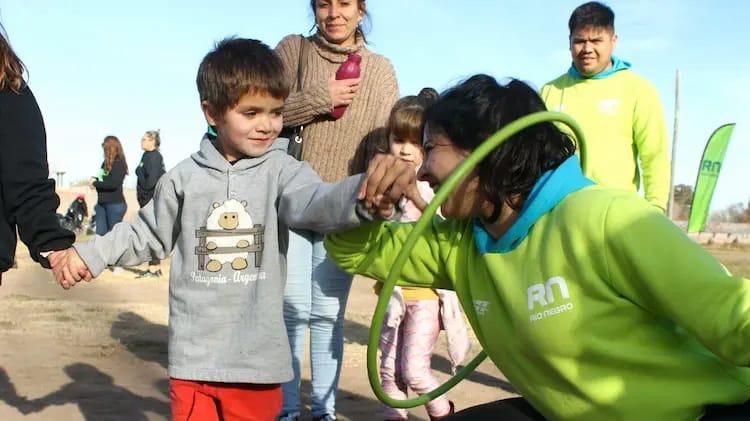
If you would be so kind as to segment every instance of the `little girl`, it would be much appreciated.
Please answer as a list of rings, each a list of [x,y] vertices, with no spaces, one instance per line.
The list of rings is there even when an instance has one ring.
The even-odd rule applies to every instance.
[[[420,395],[438,387],[439,383],[431,370],[431,358],[441,327],[446,331],[452,370],[464,359],[470,349],[470,342],[458,301],[454,292],[424,288],[396,287],[389,303],[383,324],[379,346],[381,353],[380,377],[383,389],[392,398],[404,400],[407,396],[407,387]],[[400,159],[414,164],[416,171],[422,163],[423,153],[421,144],[423,115],[426,108],[437,99],[438,93],[432,88],[424,88],[418,96],[408,96],[401,99],[394,105],[388,121],[387,132],[390,153]],[[422,200],[405,201],[401,222],[412,222],[417,220],[434,195],[427,182],[418,182],[418,188]],[[454,413],[454,405],[444,395],[425,405],[432,421]],[[385,420],[407,420],[407,410],[387,407],[385,411]],[[378,283],[375,288],[378,293],[382,284]]]

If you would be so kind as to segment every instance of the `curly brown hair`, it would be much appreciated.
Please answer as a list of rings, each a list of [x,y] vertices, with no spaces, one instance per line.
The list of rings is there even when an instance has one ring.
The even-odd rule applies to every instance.
[[[105,137],[102,145],[105,158],[103,167],[106,172],[110,172],[112,168],[114,161],[118,159],[121,159],[125,167],[125,173],[128,174],[128,168],[123,148],[119,140],[116,136],[109,135]]]
[[[23,75],[25,68],[22,62],[14,52],[6,38],[5,31],[0,23],[0,91],[7,87],[18,94],[23,84]]]

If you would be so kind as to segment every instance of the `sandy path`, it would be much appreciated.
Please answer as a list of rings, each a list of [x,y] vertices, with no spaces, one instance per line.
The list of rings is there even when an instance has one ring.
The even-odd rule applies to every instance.
[[[168,391],[166,374],[167,302],[168,291],[166,279],[135,280],[131,272],[116,276],[107,272],[92,284],[79,286],[68,292],[63,291],[54,283],[51,274],[31,262],[25,250],[19,250],[19,268],[4,274],[0,297],[0,420],[159,420],[168,418]],[[346,344],[338,404],[339,418],[345,420],[378,420],[380,406],[371,391],[366,377],[365,358],[368,327],[375,304],[371,280],[359,279],[354,282],[347,311],[345,332]],[[494,366],[485,362],[477,372],[449,393],[459,408],[511,396],[512,389]],[[746,250],[713,250],[716,256],[738,275],[750,277],[750,253]],[[432,361],[442,380],[446,379],[449,366],[442,338],[439,353]],[[424,408],[412,410],[412,420],[427,420]],[[309,387],[309,369],[304,376],[305,389]],[[309,395],[305,392],[304,399],[309,404]]]
[[[167,280],[134,280],[131,272],[116,276],[107,272],[91,284],[79,286],[68,292],[60,290],[48,272],[38,267],[21,250],[18,269],[5,273],[0,291],[0,397],[0,420],[148,420],[165,419],[168,415],[168,392],[166,374]],[[354,282],[347,313],[346,345],[338,405],[340,420],[377,420],[380,405],[370,390],[365,371],[367,331],[376,300],[371,291],[371,281],[362,279]],[[501,389],[509,387],[502,376],[492,365],[485,363],[472,379],[460,385],[450,396],[460,408],[509,395]],[[444,380],[450,365],[444,352],[435,358],[435,366]],[[415,420],[427,420],[426,412],[420,408],[413,410]],[[304,375],[305,389],[309,388],[309,369]],[[304,399],[309,405],[309,393],[304,393]]]

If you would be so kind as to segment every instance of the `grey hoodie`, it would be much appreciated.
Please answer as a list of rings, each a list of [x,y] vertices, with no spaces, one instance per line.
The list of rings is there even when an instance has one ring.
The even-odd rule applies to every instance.
[[[292,379],[290,351],[283,319],[283,294],[286,276],[287,227],[325,232],[355,227],[361,223],[354,205],[362,176],[353,176],[335,184],[325,184],[307,163],[297,161],[286,154],[287,139],[278,139],[263,156],[239,160],[232,166],[205,136],[199,151],[167,173],[158,183],[153,200],[139,212],[134,224],[120,223],[109,233],[88,243],[74,246],[94,276],[110,265],[130,266],[151,260],[151,253],[162,260],[173,251],[170,275],[169,358],[168,376],[181,379],[223,382],[280,383]]]

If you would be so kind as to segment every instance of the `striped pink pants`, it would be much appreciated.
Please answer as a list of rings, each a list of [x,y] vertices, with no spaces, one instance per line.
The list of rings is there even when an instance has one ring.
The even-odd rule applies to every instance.
[[[384,321],[379,344],[381,355],[380,377],[383,390],[393,399],[406,399],[408,387],[418,394],[428,393],[440,385],[431,370],[431,358],[439,335],[440,327],[439,300],[434,300],[425,300],[405,301],[406,312],[399,326],[387,326]],[[432,416],[445,416],[450,410],[450,403],[444,395],[426,404],[427,412]],[[387,407],[384,411],[385,419],[392,420],[407,420],[408,410]]]

